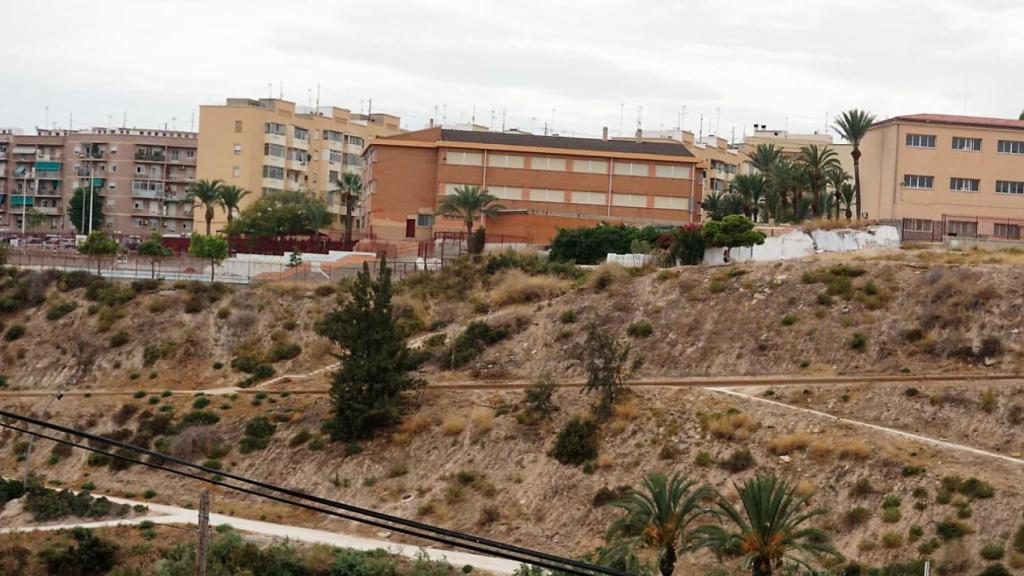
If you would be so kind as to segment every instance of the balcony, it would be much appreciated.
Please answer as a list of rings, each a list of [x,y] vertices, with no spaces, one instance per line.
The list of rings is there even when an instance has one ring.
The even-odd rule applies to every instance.
[[[40,187],[35,193],[36,196],[41,196],[58,197],[62,196],[60,188],[54,187]]]
[[[35,177],[39,180],[58,180],[62,179],[62,174],[58,171],[35,171]]]
[[[61,214],[59,207],[53,206],[39,206],[34,208],[34,210],[40,213],[47,215],[53,216],[57,216]]]
[[[87,146],[82,149],[82,156],[88,159],[102,159],[105,157],[106,151],[105,149],[100,147]]]
[[[30,196],[22,195],[12,195],[10,198],[11,202],[10,203],[12,208],[16,207],[20,208],[34,205],[35,201],[34,197]]]
[[[135,152],[135,160],[142,162],[165,162],[166,158],[164,150],[160,149],[137,149]]]

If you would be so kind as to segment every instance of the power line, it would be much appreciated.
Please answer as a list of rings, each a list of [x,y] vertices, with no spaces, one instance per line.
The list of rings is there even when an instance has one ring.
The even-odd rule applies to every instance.
[[[1,416],[73,436],[150,456],[161,463],[149,462],[86,445],[1,422],[2,427],[111,457],[251,495],[420,538],[498,557],[583,576],[598,573],[613,576],[629,576],[624,572],[480,537],[323,498],[202,466],[168,455],[64,426],[1,410]],[[233,480],[302,500],[314,501],[318,506],[296,501],[165,466],[162,462],[170,462],[211,475]],[[350,513],[337,512],[320,506],[340,509]],[[352,515],[358,514],[369,518]]]

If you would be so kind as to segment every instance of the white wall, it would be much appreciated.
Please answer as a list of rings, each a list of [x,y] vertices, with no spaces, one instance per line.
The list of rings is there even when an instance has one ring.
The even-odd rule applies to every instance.
[[[900,243],[898,230],[891,226],[872,226],[862,230],[816,230],[808,234],[801,231],[794,231],[782,236],[767,238],[764,244],[751,247],[738,247],[731,250],[730,254],[732,262],[755,261],[772,261],[802,258],[816,253],[835,252],[848,252],[872,249],[898,249]],[[710,265],[723,265],[725,248],[706,248],[703,263]]]

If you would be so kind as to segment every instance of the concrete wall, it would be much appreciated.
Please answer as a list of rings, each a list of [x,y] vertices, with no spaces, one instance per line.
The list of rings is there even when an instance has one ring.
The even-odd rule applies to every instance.
[[[848,252],[872,249],[898,249],[900,240],[897,228],[890,226],[876,226],[861,230],[817,230],[810,234],[800,231],[766,239],[764,244],[758,246],[733,248],[730,254],[732,262],[757,261],[771,261],[795,259],[825,252]],[[725,248],[709,248],[705,250],[704,264],[713,265],[723,265]]]

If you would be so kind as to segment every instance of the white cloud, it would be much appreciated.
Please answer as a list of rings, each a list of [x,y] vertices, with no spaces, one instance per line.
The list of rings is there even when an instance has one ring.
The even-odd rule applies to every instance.
[[[634,130],[640,106],[645,128],[673,127],[686,106],[686,128],[696,131],[702,114],[705,134],[719,124],[724,136],[757,122],[802,131],[824,128],[826,115],[851,107],[869,108],[881,116],[918,112],[964,112],[978,115],[1015,116],[1024,104],[1024,77],[1016,73],[1024,53],[1024,7],[1014,0],[863,0],[698,2],[694,0],[599,1],[307,0],[285,4],[263,0],[95,0],[80,2],[0,0],[0,21],[33,24],[8,26],[1,49],[0,84],[8,88],[0,105],[0,124],[29,128],[49,122],[64,124],[73,113],[76,125],[117,123],[125,110],[130,124],[189,126],[197,105],[218,102],[229,96],[263,96],[284,86],[285,97],[305,104],[315,84],[322,84],[321,102],[358,109],[372,96],[375,109],[400,114],[409,128],[418,128],[446,108],[448,121],[469,121],[475,107],[477,121],[487,124],[505,113],[506,125],[540,130],[551,121],[559,132],[595,135],[606,125],[627,132]]]

